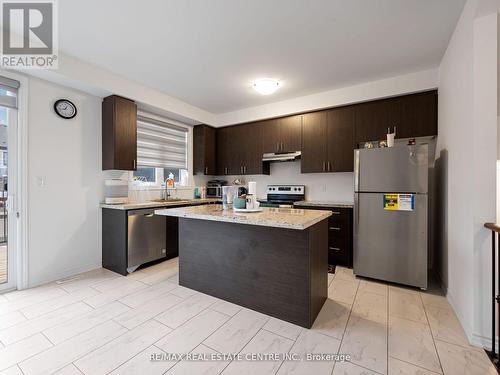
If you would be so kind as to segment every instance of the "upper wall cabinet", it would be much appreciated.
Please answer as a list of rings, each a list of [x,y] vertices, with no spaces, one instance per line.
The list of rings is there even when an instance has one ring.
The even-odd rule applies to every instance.
[[[217,129],[217,163],[219,175],[238,175],[269,174],[269,165],[265,165],[262,161],[262,137],[265,124],[258,122]]]
[[[216,163],[216,129],[206,125],[198,125],[193,128],[193,174],[213,175],[217,174]]]
[[[137,107],[135,102],[118,96],[112,95],[103,99],[102,110],[102,170],[136,170],[137,166]]]
[[[354,129],[354,111],[352,107],[342,107],[326,111],[322,111],[310,113],[303,115],[303,127],[302,148],[301,173],[343,172],[353,171]]]
[[[396,138],[404,138],[437,135],[437,115],[438,95],[436,90],[426,92],[402,96],[359,104],[354,106],[355,110],[355,143],[357,144],[368,141],[372,141],[385,139],[389,127],[396,127]]]
[[[294,116],[290,116],[282,118],[259,122],[263,125],[263,136],[262,149],[263,153],[270,153],[287,152],[300,151],[302,147],[302,115],[298,115]]]

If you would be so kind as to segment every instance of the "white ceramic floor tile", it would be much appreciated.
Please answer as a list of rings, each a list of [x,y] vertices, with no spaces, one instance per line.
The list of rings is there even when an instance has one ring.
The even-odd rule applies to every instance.
[[[421,368],[409,363],[401,361],[395,358],[389,357],[389,375],[436,375],[437,373],[429,371],[425,369]]]
[[[227,315],[229,316],[233,316],[241,310],[242,308],[241,306],[225,301],[217,299],[217,302],[210,306],[210,309],[214,310]]]
[[[337,279],[337,276],[328,289],[328,298],[339,302],[351,305],[354,301],[358,287],[360,281],[354,280],[348,281],[350,280]]]
[[[379,375],[378,373],[364,368],[352,363],[348,362],[339,362],[335,364],[335,366],[332,375]]]
[[[25,316],[21,313],[18,311],[14,311],[9,313],[1,315],[0,316],[0,329],[4,329],[23,322],[27,320]]]
[[[90,305],[95,308],[103,306],[108,303],[115,301],[124,297],[137,291],[146,289],[147,285],[137,281],[128,281],[123,277],[111,280],[105,281],[103,285],[94,286],[101,289],[102,293],[92,297],[85,299],[84,302]]]
[[[311,329],[312,331],[324,334],[340,340],[342,339],[347,325],[351,309],[350,305],[327,299],[313,325]]]
[[[367,320],[351,316],[349,320],[345,335],[341,346],[340,353],[345,354],[349,354],[352,362],[366,368],[383,374],[387,374],[387,324]]]
[[[23,375],[22,371],[21,371],[17,365],[16,365],[2,371],[0,371],[0,375]]]
[[[205,309],[217,301],[214,297],[199,293],[190,297],[159,315],[155,319],[164,324],[174,329],[180,326],[187,321],[198,314]],[[178,298],[180,297],[172,296]]]
[[[388,296],[388,287],[387,283],[370,280],[361,280],[359,286],[358,292],[371,292],[369,293],[379,294],[383,296]]]
[[[171,294],[167,293],[159,296],[156,299],[146,302],[141,306],[130,310],[114,318],[115,321],[129,329],[132,329],[162,313],[185,300],[172,294]]]
[[[175,365],[176,361],[168,361],[164,359],[158,360],[151,360],[151,357],[157,358],[157,356],[166,354],[164,352],[155,346],[151,346],[146,349],[120,366],[111,373],[113,375],[160,375],[165,373],[170,368]]]
[[[84,374],[93,375],[106,374],[117,368],[131,358],[144,350],[170,332],[169,328],[153,320],[152,320],[133,329],[103,346],[91,352],[75,362],[75,364]]]
[[[261,329],[242,350],[241,354],[250,356],[256,353],[266,354],[283,354],[288,353],[294,343],[294,341],[287,339],[283,337]],[[275,374],[283,360],[279,360],[269,361],[234,361],[230,363],[228,367],[224,370],[222,374],[227,375],[237,375],[270,374]]]
[[[25,375],[40,374],[50,374],[61,369],[77,359],[98,348],[128,331],[127,329],[112,321],[108,321],[61,343],[32,357],[27,360],[20,363],[19,366]]]
[[[77,369],[75,365],[71,364],[67,366],[66,366],[60,370],[57,371],[52,374],[53,375],[82,375],[82,372],[78,369]]]
[[[113,302],[109,304],[91,311],[88,313],[62,324],[58,324],[43,331],[43,333],[49,340],[55,344],[58,344],[64,341],[106,322],[111,319],[130,310],[130,308],[118,302]]]
[[[171,290],[170,293],[180,297],[183,298],[188,298],[196,294],[198,294],[200,293],[194,290],[181,286],[177,286],[176,288]]]
[[[183,325],[164,337],[155,344],[158,347],[168,353],[188,353],[199,345],[212,334],[227,321],[230,319],[227,315],[211,310],[206,310],[201,313],[187,322]]]
[[[17,301],[25,298],[38,299],[38,295],[43,297],[49,292],[56,290],[60,292],[60,288],[54,283],[47,284],[41,285],[35,288],[31,288],[27,289],[13,291],[2,294],[3,297],[8,301]]]
[[[90,306],[82,302],[78,302],[71,305],[63,307],[59,309],[34,319],[29,320],[8,328],[0,330],[0,341],[6,345],[8,345],[33,335],[51,327],[74,319],[81,315],[93,310]]]
[[[269,317],[263,314],[258,313],[248,309],[242,309],[204,342],[207,346],[222,353],[238,353],[265,324],[268,321]]]
[[[154,285],[147,288],[131,294],[125,297],[120,299],[119,301],[133,308],[136,308],[141,306],[147,302],[153,300],[177,287],[177,286],[169,282],[165,281]]]
[[[335,279],[337,280],[341,279],[342,280],[352,281],[356,280],[355,276],[353,272],[353,269],[337,266],[335,272]]]
[[[6,302],[0,302],[0,316],[4,314],[18,310],[41,303],[42,302],[65,295],[67,295],[67,292],[61,288],[55,287],[49,288],[44,288],[41,292],[37,293],[33,293],[33,295],[26,295],[22,298],[16,298],[10,301]],[[38,288],[28,289],[31,290]]]
[[[469,346],[469,343],[464,331],[454,312],[450,309],[444,309],[428,305],[425,308],[434,339],[460,345]]]
[[[402,289],[390,288],[389,295],[389,315],[394,317],[406,319],[422,323],[427,324],[427,318],[425,312],[419,293],[415,292],[415,293],[406,291]]]
[[[37,334],[1,349],[0,350],[0,370],[4,370],[10,367],[51,347],[52,345],[42,334]]]
[[[354,304],[352,310],[351,315],[368,320],[371,320],[383,324],[387,324],[388,312],[388,297],[384,295],[369,292],[364,289],[364,291],[358,290]]]
[[[167,375],[219,375],[224,368],[228,365],[230,361],[225,361],[221,360],[215,361],[211,360],[209,361],[202,361],[198,360],[196,361],[181,361],[179,362],[167,372]],[[203,355],[208,357],[212,355],[217,355],[217,352],[201,344],[191,352],[199,355]]]
[[[99,268],[91,271],[76,275],[73,277],[65,279],[59,281],[59,286],[68,292],[74,292],[77,290],[91,286],[103,281],[114,278],[122,277],[122,276],[109,270],[103,268]]]
[[[290,353],[296,354],[305,359],[306,354],[324,354],[328,353],[335,354],[339,351],[340,341],[331,337],[304,329],[290,350]],[[282,375],[286,374],[303,375],[308,375],[312,374],[319,375],[330,375],[334,366],[334,362],[326,361],[285,361],[281,366],[277,374]]]
[[[498,374],[484,352],[480,350],[470,349],[460,346],[439,341],[436,341],[436,345],[444,372],[445,375],[493,375]]]
[[[262,328],[266,330],[292,340],[296,340],[303,328],[294,324],[278,319],[274,318],[270,318],[266,324]]]
[[[446,297],[441,294],[420,292],[424,306],[431,306],[440,308],[445,309],[449,309],[451,310],[452,308],[448,301]]]
[[[21,309],[21,311],[28,319],[32,319],[48,313],[58,309],[62,307],[70,305],[77,302],[81,301],[86,298],[99,294],[100,292],[94,289],[89,287],[85,287],[77,290],[75,292],[64,295],[30,306]]]
[[[400,318],[390,317],[389,322],[389,356],[435,372],[441,372],[441,368],[432,337],[430,329],[428,325]]]

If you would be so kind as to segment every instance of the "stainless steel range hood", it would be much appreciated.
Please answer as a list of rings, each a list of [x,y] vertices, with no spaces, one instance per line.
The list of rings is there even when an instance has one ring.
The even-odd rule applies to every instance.
[[[263,156],[262,161],[265,162],[278,162],[293,161],[301,158],[301,151],[294,151],[296,152],[278,153],[264,153]]]

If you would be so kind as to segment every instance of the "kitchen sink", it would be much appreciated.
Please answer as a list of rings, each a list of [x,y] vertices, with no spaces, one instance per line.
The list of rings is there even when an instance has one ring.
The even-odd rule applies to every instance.
[[[153,202],[165,203],[169,203],[186,202],[187,204],[188,200],[184,199],[174,198],[170,198],[168,199],[154,199]]]

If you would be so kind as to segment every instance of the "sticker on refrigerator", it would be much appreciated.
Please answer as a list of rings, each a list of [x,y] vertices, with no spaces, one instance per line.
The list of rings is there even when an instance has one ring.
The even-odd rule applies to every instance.
[[[401,211],[414,211],[414,194],[384,194],[384,200],[383,202],[384,206],[384,210]]]

